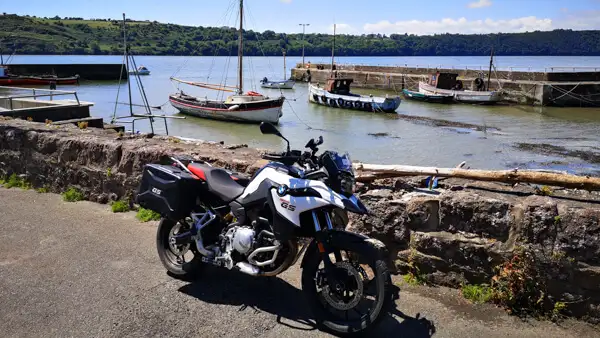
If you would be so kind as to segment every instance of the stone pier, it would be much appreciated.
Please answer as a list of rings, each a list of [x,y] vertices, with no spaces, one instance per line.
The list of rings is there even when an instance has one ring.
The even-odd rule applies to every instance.
[[[504,101],[511,103],[528,105],[574,107],[600,107],[600,71],[590,72],[534,72],[512,71],[498,71],[493,73],[490,82],[491,90],[504,90]],[[353,86],[359,88],[369,88],[399,92],[404,88],[411,90],[418,90],[418,81],[427,81],[429,75],[438,72],[448,72],[458,74],[466,89],[471,89],[475,88],[474,80],[480,76],[487,82],[487,70],[477,69],[464,69],[401,67],[364,66],[344,65],[336,65],[337,76],[354,79]],[[312,64],[310,68],[311,82],[317,82],[324,83],[331,75],[330,65],[322,65]],[[291,73],[292,78],[301,81],[308,79],[307,70],[300,63]]]

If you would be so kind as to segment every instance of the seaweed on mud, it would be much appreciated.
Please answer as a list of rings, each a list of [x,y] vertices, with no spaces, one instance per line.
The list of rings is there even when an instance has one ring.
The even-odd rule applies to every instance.
[[[525,143],[518,143],[513,146],[520,150],[528,151],[546,155],[566,157],[571,157],[578,158],[590,163],[600,163],[600,153],[591,151],[578,150],[568,149],[564,147],[543,143],[539,144]]]
[[[430,125],[438,127],[452,127],[465,128],[477,131],[500,131],[500,128],[461,122],[452,121],[420,116],[414,116],[401,114],[397,114],[394,118],[400,119],[407,120],[412,122]]]

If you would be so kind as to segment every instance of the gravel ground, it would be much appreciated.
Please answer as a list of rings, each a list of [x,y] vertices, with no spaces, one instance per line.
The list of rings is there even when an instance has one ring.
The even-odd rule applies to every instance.
[[[307,337],[328,336],[314,328],[299,285],[300,271],[296,266],[278,278],[257,278],[209,267],[203,277],[193,283],[177,280],[166,274],[155,252],[155,223],[140,224],[133,213],[112,214],[108,206],[86,202],[66,203],[58,195],[0,188],[0,331],[2,337],[142,337]],[[402,290],[396,307],[371,336],[402,337],[600,337],[598,329],[581,322],[567,320],[559,326],[548,322],[531,321],[525,322],[507,315],[501,310],[489,305],[471,305],[459,296],[458,291],[445,288],[414,287],[401,285]]]

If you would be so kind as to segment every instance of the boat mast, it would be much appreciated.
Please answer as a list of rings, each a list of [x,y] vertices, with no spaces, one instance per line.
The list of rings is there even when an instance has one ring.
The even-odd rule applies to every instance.
[[[285,81],[286,77],[286,51],[285,49],[281,49],[283,50],[283,60],[284,76],[283,78]]]
[[[238,86],[238,90],[239,94],[243,94],[243,0],[240,0],[240,10],[239,8],[240,16],[239,41],[238,52],[238,79],[239,83]]]
[[[124,54],[126,61],[126,66],[128,77],[129,75],[129,61],[127,44],[126,25],[126,17],[124,12],[123,15],[123,28],[124,50]],[[132,99],[131,91],[131,87],[129,79],[127,81],[128,85],[129,101],[130,115],[133,116]]]
[[[491,53],[489,69],[488,75],[487,88],[488,92],[490,90],[490,86],[491,74],[493,62],[494,53],[494,49],[493,44],[491,48]]]
[[[331,73],[333,73],[334,59],[335,46],[336,28],[336,24],[334,24],[333,39],[332,54],[331,69]]]

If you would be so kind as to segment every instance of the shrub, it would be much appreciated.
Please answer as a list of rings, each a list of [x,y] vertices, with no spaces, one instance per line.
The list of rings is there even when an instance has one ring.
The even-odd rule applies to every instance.
[[[62,195],[64,201],[69,202],[75,202],[83,200],[84,198],[83,194],[76,188],[74,187],[70,187],[69,189],[65,191]]]
[[[142,222],[157,221],[161,219],[161,215],[151,210],[143,208],[140,208],[136,214],[136,218]]]

